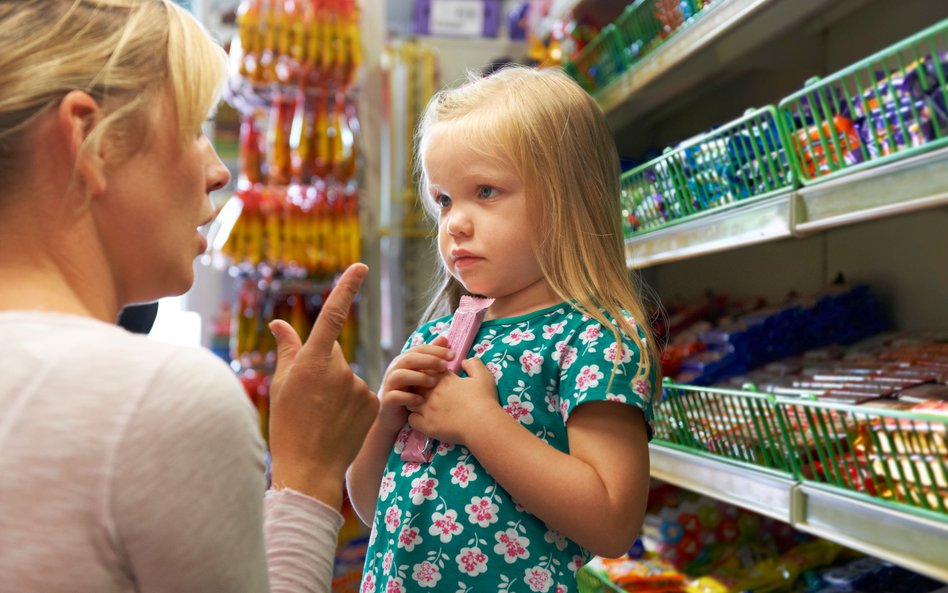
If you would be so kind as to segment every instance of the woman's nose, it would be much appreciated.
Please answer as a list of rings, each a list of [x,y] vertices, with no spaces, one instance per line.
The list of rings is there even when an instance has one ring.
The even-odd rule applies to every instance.
[[[203,151],[205,166],[206,191],[209,193],[213,191],[221,189],[227,185],[231,178],[230,172],[220,158],[209,139],[205,138],[203,140],[204,144]]]

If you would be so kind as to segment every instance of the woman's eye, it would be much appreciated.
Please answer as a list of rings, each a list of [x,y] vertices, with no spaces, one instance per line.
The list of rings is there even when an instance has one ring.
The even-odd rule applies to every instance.
[[[451,199],[448,195],[440,194],[435,197],[435,202],[439,207],[444,208],[449,207],[451,203]]]
[[[496,196],[497,190],[491,186],[487,185],[481,185],[478,190],[478,196],[484,199],[488,199]]]

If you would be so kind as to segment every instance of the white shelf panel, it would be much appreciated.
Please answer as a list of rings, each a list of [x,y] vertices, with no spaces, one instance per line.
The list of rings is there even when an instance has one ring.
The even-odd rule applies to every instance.
[[[629,268],[642,268],[750,245],[792,237],[792,194],[788,192],[750,205],[737,205],[731,209],[710,213],[701,217],[637,236],[626,240],[626,261]]]
[[[651,475],[655,478],[710,497],[728,502],[787,523],[791,522],[792,502],[791,497],[794,480],[759,471],[751,470],[724,462],[696,456],[657,444],[650,444]]]
[[[948,521],[937,521],[880,505],[860,501],[808,484],[800,484],[794,488],[794,526],[798,529],[900,565],[933,578],[948,582]]]
[[[803,235],[866,220],[871,220],[948,204],[948,147],[885,165],[841,176],[835,179],[802,188],[797,191],[799,202],[796,212],[799,221],[794,226],[794,233]]]

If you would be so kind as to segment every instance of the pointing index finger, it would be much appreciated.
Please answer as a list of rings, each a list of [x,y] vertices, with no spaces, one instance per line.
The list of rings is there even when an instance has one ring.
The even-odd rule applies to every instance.
[[[304,347],[309,350],[329,354],[338,338],[354,300],[368,271],[368,267],[361,263],[356,263],[348,267],[343,273],[323,304],[313,329]]]

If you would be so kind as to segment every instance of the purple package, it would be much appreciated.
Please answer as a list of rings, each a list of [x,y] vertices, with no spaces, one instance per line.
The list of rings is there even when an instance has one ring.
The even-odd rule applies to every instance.
[[[471,347],[488,308],[495,299],[469,296],[462,296],[448,331],[448,347],[455,352],[455,357],[448,362],[447,369],[451,372],[458,374],[461,369],[461,364]],[[410,462],[425,463],[431,461],[433,440],[418,430],[410,429],[405,446],[401,454],[401,460]]]

